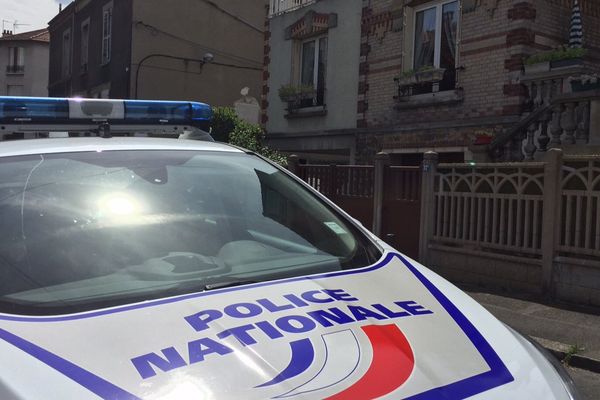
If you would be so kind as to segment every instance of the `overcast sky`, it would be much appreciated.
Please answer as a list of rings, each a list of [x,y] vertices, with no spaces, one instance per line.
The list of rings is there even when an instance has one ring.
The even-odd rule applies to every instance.
[[[63,3],[63,7],[70,3],[71,0],[0,0],[0,18],[11,22],[3,22],[3,28],[13,30],[13,21],[17,20],[21,24],[28,24],[28,26],[21,26],[17,28],[15,33],[23,32],[47,27],[47,24],[58,12],[59,3]]]

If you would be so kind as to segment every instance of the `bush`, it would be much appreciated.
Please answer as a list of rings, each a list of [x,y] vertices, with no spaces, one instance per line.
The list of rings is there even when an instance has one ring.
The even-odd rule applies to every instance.
[[[283,166],[287,166],[287,158],[278,152],[269,148],[263,144],[265,136],[264,132],[260,126],[248,123],[238,118],[233,109],[226,107],[214,108],[214,114],[212,126],[212,135],[215,140],[228,143],[243,148],[261,155]]]
[[[241,121],[237,116],[234,109],[229,107],[217,107],[213,109],[214,113],[212,121],[212,129],[211,134],[216,141],[225,143],[229,142],[229,135]]]

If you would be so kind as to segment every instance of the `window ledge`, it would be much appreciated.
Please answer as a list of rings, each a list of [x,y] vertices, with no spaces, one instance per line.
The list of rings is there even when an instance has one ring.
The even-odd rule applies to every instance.
[[[285,116],[285,118],[289,119],[304,118],[324,116],[327,114],[327,110],[325,106],[315,106],[313,107],[306,107],[293,110],[293,112],[288,112]]]
[[[459,103],[464,100],[464,91],[460,89],[453,90],[409,96],[399,98],[395,107],[398,110],[419,108],[429,106],[445,105]]]

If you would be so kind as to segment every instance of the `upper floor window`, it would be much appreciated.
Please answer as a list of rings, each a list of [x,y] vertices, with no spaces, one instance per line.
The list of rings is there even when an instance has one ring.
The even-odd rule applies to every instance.
[[[81,45],[80,64],[81,72],[87,72],[88,68],[89,52],[89,44],[90,22],[88,18],[87,20],[82,23],[81,28]]]
[[[61,69],[63,78],[70,76],[71,72],[71,58],[72,40],[71,31],[72,30],[68,29],[63,32],[62,43],[62,52]]]
[[[325,97],[328,41],[327,37],[323,37],[305,41],[302,45],[301,64],[301,85],[314,88],[314,95],[312,98],[304,99],[302,105],[306,107],[313,106],[320,106],[324,105]]]
[[[7,69],[7,73],[24,73],[24,47],[9,47]]]
[[[107,64],[111,61],[112,33],[112,3],[108,3],[103,9],[102,48],[102,64]]]
[[[459,4],[458,0],[428,3],[414,10],[414,22],[413,70],[418,71],[427,68],[436,68],[444,70],[443,80],[439,84],[439,90],[449,90],[455,88],[456,82],[457,42],[459,15]]]

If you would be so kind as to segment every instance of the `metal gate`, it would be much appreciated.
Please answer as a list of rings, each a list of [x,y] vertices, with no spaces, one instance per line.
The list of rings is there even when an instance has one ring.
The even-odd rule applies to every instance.
[[[376,166],[345,165],[305,165],[291,164],[290,169],[306,182],[326,196],[369,229],[374,226],[374,213],[376,197],[382,199],[382,209],[381,238],[398,250],[413,258],[417,258],[419,247],[421,195],[421,172],[419,167],[404,167],[384,166],[382,192],[382,196],[375,196],[375,188]]]
[[[385,168],[384,177],[382,230],[381,235],[384,240],[395,248],[412,258],[417,259],[419,254],[420,221],[421,205],[421,169],[417,167],[399,167],[389,166]]]

